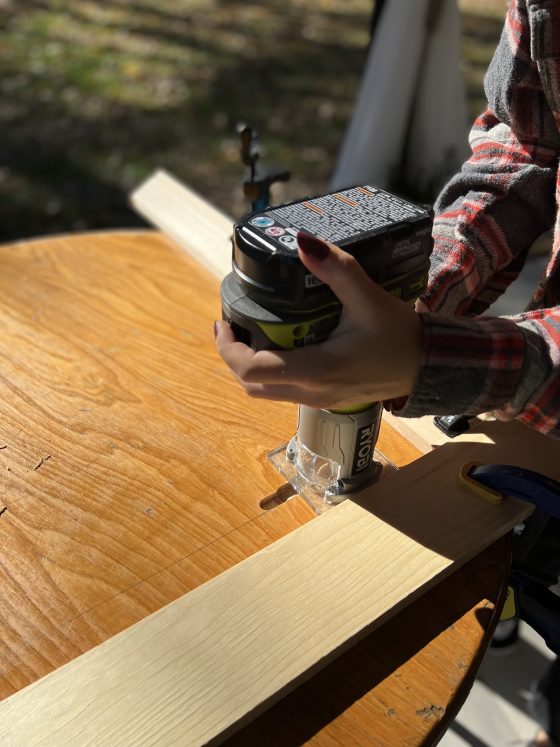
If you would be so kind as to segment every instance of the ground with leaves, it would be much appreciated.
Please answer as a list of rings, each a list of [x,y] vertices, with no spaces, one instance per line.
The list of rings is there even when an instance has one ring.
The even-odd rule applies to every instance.
[[[293,177],[277,196],[287,199],[325,190],[352,106],[366,56],[372,0],[185,0],[107,0],[103,2],[55,0],[0,0],[0,16],[6,18],[0,29],[0,240],[88,229],[140,225],[140,219],[127,207],[127,193],[156,167],[167,168],[232,215],[244,210],[240,187],[242,176],[235,125],[247,120],[263,134],[266,160],[290,169]],[[504,0],[461,0],[464,70],[470,112],[474,115],[483,105],[481,80],[500,33],[505,7]]]

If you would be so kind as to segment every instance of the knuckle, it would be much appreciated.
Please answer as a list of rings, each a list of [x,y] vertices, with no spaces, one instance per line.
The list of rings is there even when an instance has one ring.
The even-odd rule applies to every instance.
[[[348,272],[354,272],[359,266],[357,261],[354,256],[346,252],[342,252],[339,256],[339,261],[344,270]]]
[[[250,384],[254,383],[258,380],[256,374],[256,369],[253,361],[248,362],[248,363],[241,367],[240,371],[238,372],[241,383],[246,384]]]

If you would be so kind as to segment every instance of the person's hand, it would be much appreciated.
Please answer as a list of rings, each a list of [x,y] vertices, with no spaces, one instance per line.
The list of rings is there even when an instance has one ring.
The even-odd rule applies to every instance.
[[[318,408],[333,408],[402,396],[410,393],[419,368],[422,350],[422,324],[412,306],[390,295],[371,280],[353,257],[336,246],[300,232],[298,238],[300,258],[308,270],[329,286],[344,306],[340,322],[326,342],[288,351],[278,350],[255,351],[235,339],[228,322],[216,322],[216,343],[219,352],[249,396],[277,400],[290,401]]]

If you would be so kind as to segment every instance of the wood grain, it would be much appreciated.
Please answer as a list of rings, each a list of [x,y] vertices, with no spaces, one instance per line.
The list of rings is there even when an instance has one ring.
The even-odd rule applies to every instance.
[[[7,509],[0,517],[0,564],[0,698],[14,693],[311,519],[311,510],[297,497],[265,514],[258,503],[283,484],[266,460],[266,452],[291,436],[295,425],[295,407],[249,400],[241,393],[215,354],[210,326],[219,312],[216,280],[155,233],[62,237],[0,248],[0,413],[0,503]],[[353,733],[360,744],[382,744],[394,723],[395,747],[401,745],[399,734],[412,734],[417,745],[443,726],[459,702],[492,629],[491,609],[503,584],[506,548],[501,544],[466,571],[454,573],[452,587],[461,591],[459,604],[447,604],[426,636],[414,636],[410,661],[373,644],[360,672],[353,657],[313,679],[287,701],[301,714],[293,725],[280,704],[250,727],[262,735],[273,723],[274,737],[325,744],[347,744],[346,734]],[[378,447],[397,464],[404,464],[419,453],[384,423]],[[420,718],[411,706],[429,707],[429,692],[444,709]],[[439,665],[428,681],[425,656]],[[418,695],[407,705],[401,699],[411,688]],[[325,693],[325,678],[330,671],[334,678]],[[425,605],[437,588],[415,604]],[[355,688],[335,686],[352,681]]]
[[[278,511],[263,515],[259,502],[284,484],[267,462],[265,453],[292,436],[296,421],[295,406],[256,402],[243,395],[215,353],[211,329],[219,310],[218,281],[157,234],[141,232],[67,237],[0,247],[0,314],[0,502],[5,510],[0,517],[2,555],[0,559],[0,697],[8,696],[310,519],[313,514],[298,497]],[[386,449],[391,447],[391,430],[384,432]]]
[[[390,621],[351,648],[227,741],[228,747],[285,747],[289,745],[311,745],[315,747],[357,745],[361,747],[395,747],[436,744],[458,712],[473,683],[479,664],[501,608],[501,599],[496,594],[507,572],[510,538],[503,539],[425,594]]]
[[[201,550],[262,514],[259,501],[284,483],[266,459],[267,452],[287,439],[295,428],[295,406],[258,403],[242,395],[214,351],[212,323],[219,310],[218,282],[155,235],[143,234],[58,239],[0,248],[0,413],[0,440],[7,446],[0,451],[0,497],[8,510],[0,516],[3,549],[0,567],[3,634],[0,641],[1,661],[10,653],[11,665],[0,668],[0,692],[4,695],[76,655],[81,649],[66,640],[65,631],[70,622]],[[25,648],[37,627],[51,648],[36,655]],[[10,671],[23,660],[26,664],[12,684]],[[100,639],[87,637],[86,647]]]
[[[520,440],[518,430],[500,427],[479,440],[463,440],[459,448],[438,449],[297,530],[35,684],[0,704],[0,731],[6,744],[75,744],[78,738],[122,745],[161,743],[195,745],[219,741],[364,635],[387,620],[421,593],[529,515],[529,506],[511,498],[498,507],[476,498],[456,483],[459,470],[464,460],[503,461],[505,453],[512,461],[560,478],[554,446],[544,437]]]

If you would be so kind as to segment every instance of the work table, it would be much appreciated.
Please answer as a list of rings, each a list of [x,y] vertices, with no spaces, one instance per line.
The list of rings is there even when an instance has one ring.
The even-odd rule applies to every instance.
[[[220,316],[218,281],[158,232],[142,231],[61,236],[0,247],[0,412],[0,628],[0,697],[4,699],[313,519],[314,513],[298,495],[283,503],[284,481],[267,461],[267,453],[294,435],[296,405],[247,399],[215,352],[211,323]],[[465,698],[493,629],[504,594],[509,558],[509,537],[504,537],[311,678],[234,737],[230,744],[293,744],[428,745],[440,736]],[[418,457],[421,452],[385,422],[377,448],[399,467]],[[280,488],[277,508],[262,509]]]

